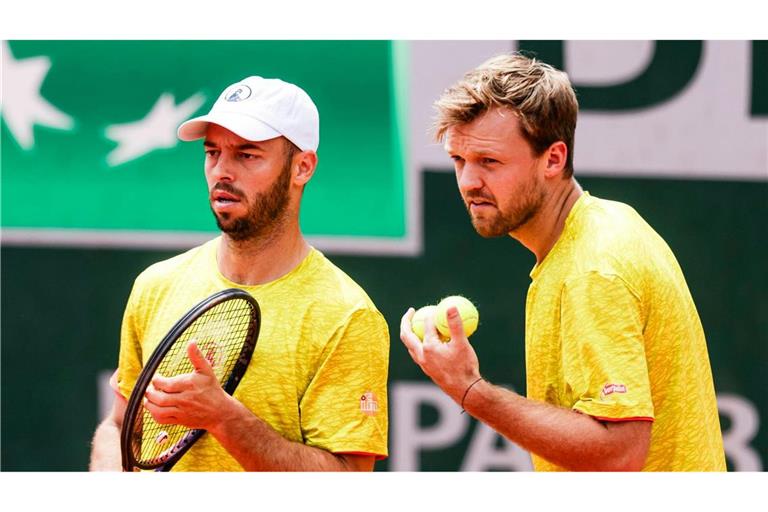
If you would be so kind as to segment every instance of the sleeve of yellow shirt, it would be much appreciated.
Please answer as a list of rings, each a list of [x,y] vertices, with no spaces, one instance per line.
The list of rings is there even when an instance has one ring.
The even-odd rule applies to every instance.
[[[589,272],[567,281],[562,289],[561,330],[563,370],[566,395],[570,396],[573,409],[605,421],[638,420],[653,420],[654,412],[650,389],[643,334],[643,312],[639,298],[618,275]]]
[[[121,333],[118,368],[118,390],[125,398],[129,398],[143,366],[141,344],[142,335],[139,331],[137,319],[139,304],[138,296],[140,293],[138,284],[135,283],[124,312],[121,328]]]
[[[301,429],[306,444],[337,453],[373,454],[380,458],[387,456],[387,383],[389,340],[388,328],[384,319],[378,311],[369,308],[356,310],[342,326],[338,328],[326,346],[317,371],[300,401]]]

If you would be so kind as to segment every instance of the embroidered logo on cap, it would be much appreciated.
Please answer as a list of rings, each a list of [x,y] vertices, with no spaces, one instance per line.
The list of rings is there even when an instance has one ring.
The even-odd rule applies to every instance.
[[[360,411],[369,416],[373,416],[377,414],[378,410],[378,402],[374,392],[368,391],[361,396],[360,401]]]
[[[237,102],[242,101],[250,97],[252,92],[250,88],[246,85],[242,84],[237,84],[232,86],[224,93],[224,97],[226,101],[231,102]]]
[[[626,393],[627,391],[626,385],[622,384],[606,383],[603,388],[601,394],[602,397],[615,393]]]

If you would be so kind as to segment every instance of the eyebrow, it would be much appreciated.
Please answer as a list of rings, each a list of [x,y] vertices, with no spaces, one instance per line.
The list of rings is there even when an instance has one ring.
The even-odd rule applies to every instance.
[[[249,142],[235,146],[235,149],[240,150],[256,150],[265,151],[265,149],[260,145],[253,143]],[[206,140],[204,143],[204,147],[209,148],[215,148],[219,146],[211,141]]]
[[[501,151],[491,148],[489,149],[478,149],[469,151],[469,153],[475,156],[484,157],[492,157],[497,158],[501,156]],[[444,148],[445,152],[451,155],[458,155],[459,151],[451,146],[445,143]]]

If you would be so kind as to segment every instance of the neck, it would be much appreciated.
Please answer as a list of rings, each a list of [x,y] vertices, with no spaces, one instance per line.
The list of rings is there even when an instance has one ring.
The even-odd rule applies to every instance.
[[[282,226],[274,232],[258,239],[253,239],[238,241],[233,240],[225,233],[221,236],[217,258],[219,271],[229,280],[242,285],[255,285],[267,283],[275,280],[288,273],[299,265],[310,252],[311,247],[303,237],[296,222],[291,226]]]
[[[575,179],[570,178],[545,198],[537,214],[526,224],[509,234],[536,255],[537,265],[543,261],[559,238],[564,228],[566,218],[583,191]]]

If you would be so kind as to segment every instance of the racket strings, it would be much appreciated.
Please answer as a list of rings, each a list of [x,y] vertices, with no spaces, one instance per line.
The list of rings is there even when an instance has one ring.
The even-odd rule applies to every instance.
[[[176,340],[159,365],[156,374],[171,377],[193,372],[194,368],[187,354],[188,342],[195,342],[202,354],[210,364],[220,384],[224,386],[232,373],[242,353],[245,340],[252,334],[253,324],[251,320],[253,307],[248,301],[241,299],[232,299],[221,303],[208,310],[190,325]],[[134,426],[132,442],[134,456],[137,462],[147,464],[155,464],[173,454],[183,442],[184,438],[193,430],[182,425],[158,424],[148,411],[142,407],[142,418]]]

